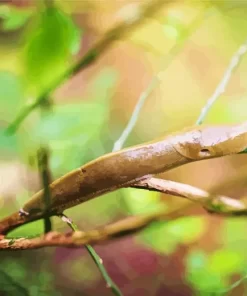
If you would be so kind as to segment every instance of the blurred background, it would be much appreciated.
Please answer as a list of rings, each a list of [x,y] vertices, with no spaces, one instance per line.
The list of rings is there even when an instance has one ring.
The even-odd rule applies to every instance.
[[[22,122],[13,136],[6,136],[5,129],[12,122],[23,107],[52,85],[72,64],[79,60],[96,41],[104,37],[107,30],[119,22],[134,19],[138,13],[138,7],[147,4],[147,0],[45,0],[0,0],[0,216],[4,217],[17,210],[31,195],[42,187],[38,172],[36,158],[39,147],[50,147],[50,174],[52,180],[110,151],[126,126],[141,93],[146,90],[153,77],[158,77],[160,81],[146,100],[133,130],[124,146],[135,145],[195,124],[202,108],[215,90],[236,51],[247,39],[247,3],[243,1],[172,1],[163,5],[156,14],[146,18],[141,26],[122,37],[109,48],[90,66],[64,82],[49,98],[49,105],[35,110]],[[65,211],[67,215],[73,219],[80,229],[87,230],[116,221],[129,215],[146,213],[164,204],[170,212],[180,208],[176,219],[153,224],[137,234],[107,242],[95,246],[113,280],[126,296],[145,295],[247,295],[247,280],[235,286],[231,284],[247,275],[246,232],[247,223],[245,218],[226,218],[208,214],[199,206],[177,197],[135,189],[122,189]],[[96,266],[84,249],[47,248],[33,251],[0,252],[0,295],[96,295],[109,296],[113,293],[107,288]],[[245,154],[190,164],[162,174],[163,178],[193,185],[209,191],[225,179],[233,177],[238,171],[245,171],[247,161]],[[224,93],[213,106],[205,120],[205,124],[231,124],[246,121],[247,57],[243,56]],[[13,231],[10,235],[21,236],[43,233],[43,221],[37,221]],[[233,188],[221,189],[221,193],[237,198],[245,194],[245,184],[238,184]],[[57,218],[52,218],[53,226],[56,231],[69,232],[68,227]]]

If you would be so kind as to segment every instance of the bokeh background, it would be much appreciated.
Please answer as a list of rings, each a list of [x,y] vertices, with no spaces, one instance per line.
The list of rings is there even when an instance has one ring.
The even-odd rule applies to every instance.
[[[29,197],[41,187],[36,158],[39,146],[50,146],[50,172],[53,180],[71,170],[112,150],[113,145],[126,126],[141,93],[146,90],[154,75],[158,75],[160,82],[147,99],[141,111],[136,124],[124,147],[144,142],[185,127],[194,125],[203,107],[219,83],[234,54],[247,38],[247,3],[243,1],[176,1],[163,5],[157,14],[146,19],[141,26],[116,42],[89,67],[63,83],[50,97],[50,108],[43,112],[38,108],[24,121],[13,136],[6,136],[4,130],[14,119],[22,107],[35,98],[69,67],[83,56],[96,40],[103,38],[106,31],[119,21],[135,16],[136,8],[148,1],[112,0],[58,0],[54,1],[16,0],[0,0],[0,216],[3,217],[18,209]],[[81,229],[85,230],[104,225],[130,215],[146,213],[162,204],[170,211],[180,208],[176,219],[153,224],[134,236],[124,237],[95,246],[113,280],[118,284],[124,295],[130,296],[195,295],[247,295],[247,283],[244,279],[236,286],[231,285],[247,275],[246,232],[247,223],[245,218],[225,218],[206,213],[201,207],[180,198],[141,190],[123,189],[65,211]],[[84,249],[49,248],[40,250],[7,252],[0,252],[0,295],[96,295],[109,296],[113,293],[107,288],[96,266]],[[193,163],[162,174],[164,178],[193,185],[209,191],[226,179],[246,169],[246,155],[239,155],[224,158]],[[246,120],[247,94],[247,57],[243,56],[224,93],[216,102],[205,120],[205,124],[228,124],[239,123]],[[43,220],[16,229],[11,235],[20,236],[43,233]],[[245,184],[238,184],[233,188],[221,189],[221,193],[237,198],[245,194]],[[53,228],[64,233],[70,230],[58,218],[53,218]]]

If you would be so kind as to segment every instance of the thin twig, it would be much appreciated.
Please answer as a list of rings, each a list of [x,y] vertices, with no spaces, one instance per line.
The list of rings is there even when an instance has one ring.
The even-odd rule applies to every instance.
[[[229,65],[226,70],[223,76],[222,80],[221,80],[212,96],[209,98],[206,104],[201,111],[201,112],[196,122],[197,125],[203,124],[202,123],[210,109],[219,97],[224,93],[232,75],[234,71],[240,63],[242,57],[246,54],[247,50],[247,39],[239,48],[232,58]]]
[[[111,289],[114,295],[118,296],[122,296],[122,294],[120,290],[117,285],[116,285],[108,274],[107,271],[104,266],[103,261],[91,245],[87,244],[84,245],[86,249],[95,263],[100,272],[106,283],[106,287]],[[70,219],[65,215],[63,214],[60,216],[63,221],[67,223],[67,224],[74,232],[78,231],[78,226]]]
[[[40,148],[38,151],[38,155],[37,156],[38,160],[38,164],[39,170],[43,185],[44,190],[43,199],[44,197],[45,212],[48,215],[44,215],[44,232],[47,233],[51,231],[52,229],[52,225],[49,213],[48,211],[50,207],[51,196],[49,184],[51,183],[50,173],[49,166],[49,155],[48,150],[44,148]]]
[[[151,178],[146,180],[139,182],[131,186],[131,187],[161,192],[163,193],[182,197],[194,202],[201,204],[205,209],[212,213],[216,213],[224,215],[247,215],[247,205],[244,199],[237,200],[227,196],[213,194],[213,195],[204,190],[195,187],[190,185],[156,178]]]
[[[159,81],[157,76],[154,76],[150,83],[148,87],[145,91],[143,91],[138,100],[134,110],[128,123],[126,127],[119,138],[114,144],[112,152],[113,151],[114,152],[119,150],[122,148],[128,137],[132,131],[136,123],[140,112],[146,100],[155,88]]]
[[[194,21],[190,24],[188,28],[181,31],[181,36],[165,57],[161,61],[161,67],[159,71],[153,77],[150,82],[148,86],[141,94],[138,100],[128,123],[126,127],[120,136],[115,142],[113,148],[113,152],[120,150],[123,146],[133,129],[137,121],[140,112],[146,100],[152,92],[158,85],[160,81],[161,74],[165,71],[174,59],[179,53],[183,47],[185,43],[192,35],[197,29],[209,10],[206,10],[206,14],[205,12],[196,17]]]
[[[124,37],[129,34],[137,27],[143,23],[146,18],[151,16],[159,11],[163,5],[168,4],[175,1],[169,0],[153,0],[139,7],[138,12],[134,18],[124,20],[105,33],[104,37],[100,40],[93,46],[87,52],[81,59],[69,68],[53,83],[39,96],[35,99],[27,104],[23,108],[12,123],[7,127],[6,132],[11,134],[15,132],[19,127],[22,122],[28,115],[48,98],[55,89],[59,86],[66,80],[75,75],[80,71],[84,69],[93,64],[106,50],[110,48],[114,42]]]
[[[164,219],[165,212],[162,209],[162,211],[154,213],[130,217],[124,219],[114,223],[95,229],[86,232],[80,231],[76,231],[69,234],[66,234],[55,232],[54,231],[37,238],[30,239],[24,238],[12,238],[6,239],[3,235],[2,239],[0,236],[0,250],[8,249],[11,250],[29,249],[33,249],[50,246],[60,246],[67,247],[78,248],[85,245],[103,241],[109,239],[118,238],[122,236],[134,233],[143,228],[152,222],[157,220]]]

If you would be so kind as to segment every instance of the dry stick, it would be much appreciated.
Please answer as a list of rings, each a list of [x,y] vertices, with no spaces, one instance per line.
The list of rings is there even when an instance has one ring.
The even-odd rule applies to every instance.
[[[171,195],[183,197],[189,200],[200,204],[207,210],[211,212],[222,214],[239,215],[243,215],[247,214],[247,205],[245,199],[237,200],[227,196],[221,195],[212,195],[206,191],[187,184],[180,183],[156,178],[152,178],[136,183],[131,187],[137,188],[160,192]]]
[[[29,249],[33,249],[50,246],[74,247],[79,248],[87,244],[92,243],[100,242],[109,239],[118,238],[122,236],[127,235],[134,233],[143,228],[150,223],[157,220],[164,219],[165,212],[163,211],[154,213],[136,216],[126,218],[117,222],[95,229],[86,232],[80,231],[73,232],[68,234],[59,233],[54,231],[39,237],[30,239],[28,238],[0,238],[0,250],[5,250],[7,249],[12,250]]]
[[[133,234],[155,221],[167,220],[174,219],[180,211],[180,208],[170,213],[165,209],[161,209],[160,211],[136,216],[128,217],[114,223],[95,229],[86,232],[78,231],[68,234],[63,234],[55,232],[51,232],[40,237],[31,239],[24,238],[14,239],[5,239],[5,237],[0,238],[0,250],[9,250],[32,249],[51,246],[75,247],[77,248],[90,243],[98,243],[102,241],[121,237],[126,235]],[[153,190],[185,198],[203,205],[205,209],[212,211],[212,210],[221,215],[231,216],[247,215],[247,207],[245,201],[238,200],[225,196],[216,195],[213,201],[209,198],[210,194],[205,191],[192,186],[176,182],[153,178],[148,180],[134,185],[134,186],[142,189]]]
[[[104,37],[100,40],[77,62],[69,68],[52,84],[39,96],[24,107],[17,116],[15,120],[9,125],[7,129],[7,133],[12,133],[16,131],[24,119],[35,109],[46,100],[46,98],[50,96],[52,92],[66,80],[71,77],[75,75],[80,71],[86,68],[95,62],[115,41],[120,39],[124,37],[131,32],[137,27],[143,23],[144,19],[151,16],[159,11],[163,5],[173,3],[175,2],[171,0],[153,0],[148,3],[143,5],[139,7],[138,12],[132,19],[128,19],[121,22],[117,25],[105,33]]]
[[[232,75],[234,70],[235,70],[240,63],[242,57],[246,54],[247,50],[247,39],[239,48],[232,58],[229,65],[226,70],[221,81],[220,82],[212,96],[209,98],[206,104],[201,111],[201,112],[198,119],[197,118],[196,124],[198,125],[202,124],[202,123],[206,116],[212,106],[220,96],[224,93]]]
[[[88,244],[85,244],[84,246],[97,266],[106,283],[106,287],[109,288],[110,288],[114,295],[118,296],[122,296],[122,294],[120,290],[117,285],[116,285],[108,274],[103,264],[103,260],[99,256],[92,246]],[[65,215],[63,214],[59,216],[61,217],[61,219],[68,224],[68,225],[74,232],[78,232],[78,228],[76,224],[69,218]]]
[[[126,127],[118,139],[114,142],[113,152],[120,150],[123,146],[133,129],[137,121],[140,112],[146,100],[152,92],[158,85],[160,81],[160,77],[162,73],[166,70],[174,59],[179,53],[183,47],[186,41],[189,39],[199,26],[203,19],[203,16],[206,15],[205,12],[197,17],[195,19],[189,26],[189,27],[183,30],[182,31],[181,37],[175,45],[171,49],[161,62],[162,66],[160,71],[154,75],[150,82],[148,86],[141,94],[134,109],[130,119]]]

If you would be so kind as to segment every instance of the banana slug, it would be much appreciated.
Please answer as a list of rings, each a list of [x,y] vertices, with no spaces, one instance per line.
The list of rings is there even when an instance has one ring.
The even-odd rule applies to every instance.
[[[149,142],[112,153],[107,154],[69,173],[55,181],[50,185],[51,195],[51,204],[50,211],[54,213],[60,213],[66,209],[108,192],[127,186],[138,181],[187,163],[198,160],[222,156],[243,151],[247,146],[247,122],[237,126],[208,126],[196,127]],[[43,191],[39,191],[23,206],[22,210],[30,215],[43,211]]]
[[[74,206],[108,192],[113,191],[119,188],[130,186],[138,181],[166,171],[190,162],[244,152],[247,147],[247,121],[241,124],[233,126],[196,126],[164,137],[150,142],[128,148],[112,153],[107,154],[96,159],[54,181],[50,186],[51,199],[49,212],[54,215],[61,213],[66,209]],[[8,228],[13,228],[14,224],[23,224],[20,219],[35,220],[42,216],[44,212],[43,195],[43,189],[32,196],[30,200],[25,203],[19,213],[19,219],[16,213],[5,219],[5,223],[0,222],[0,233],[2,233]],[[7,220],[9,225],[6,226]]]

